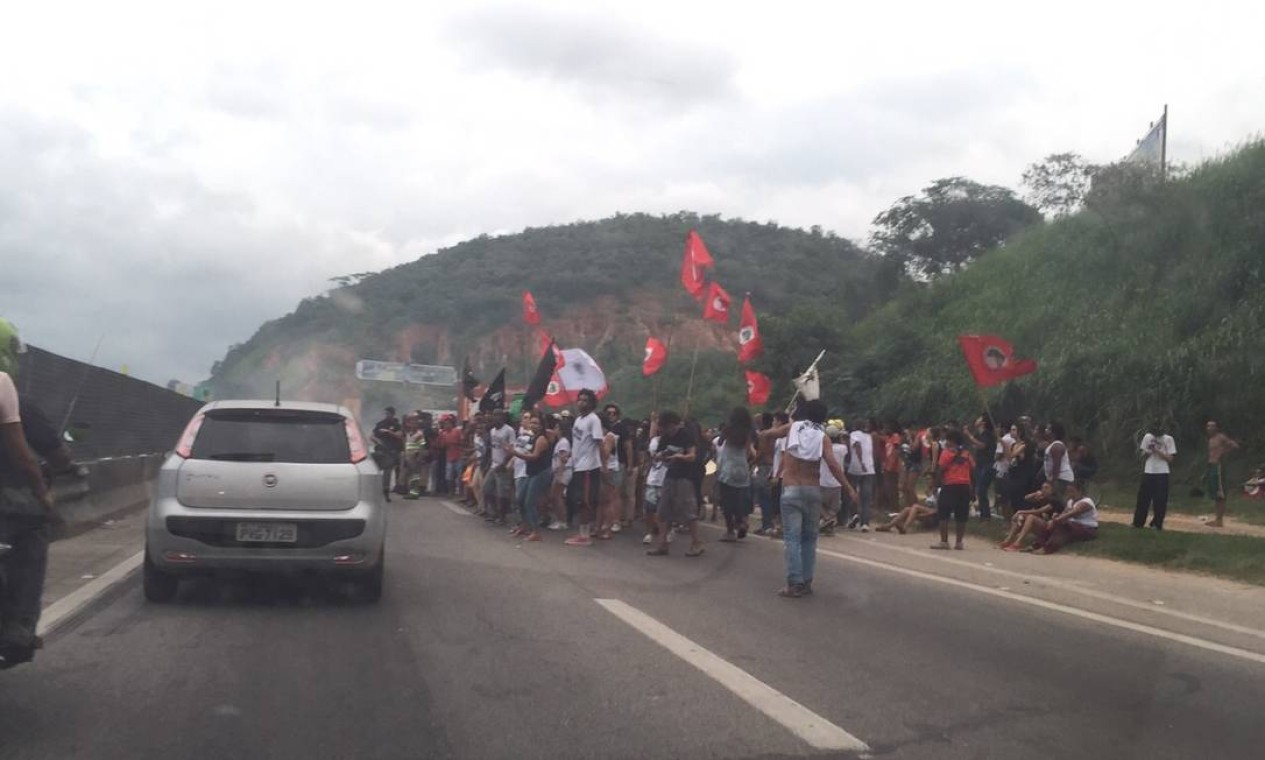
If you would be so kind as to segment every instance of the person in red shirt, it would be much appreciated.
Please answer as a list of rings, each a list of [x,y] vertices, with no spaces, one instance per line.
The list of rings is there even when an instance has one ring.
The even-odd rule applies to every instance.
[[[965,445],[962,433],[957,429],[949,429],[946,434],[945,445],[938,458],[934,484],[938,487],[937,501],[940,542],[932,545],[931,549],[948,550],[948,521],[950,516],[954,517],[956,542],[953,548],[960,551],[964,548],[963,539],[969,515],[975,462]]]
[[[445,454],[445,481],[448,485],[451,494],[456,495],[461,487],[462,466],[464,462],[465,444],[463,433],[456,425],[455,419],[451,415],[447,415],[441,419],[439,437],[439,443]]]

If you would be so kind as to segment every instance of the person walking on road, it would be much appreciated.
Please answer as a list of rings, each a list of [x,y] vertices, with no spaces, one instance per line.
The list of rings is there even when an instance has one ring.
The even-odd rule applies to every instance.
[[[859,497],[830,448],[831,444],[822,427],[828,415],[826,405],[819,398],[802,404],[796,421],[776,429],[786,440],[782,464],[783,489],[781,499],[781,508],[786,584],[777,594],[787,598],[797,598],[812,594],[819,520],[821,515],[822,495],[820,484],[821,463],[825,461],[832,474],[855,502]]]
[[[1144,459],[1144,470],[1137,496],[1132,526],[1141,529],[1146,523],[1148,512],[1153,511],[1151,527],[1162,531],[1168,502],[1171,464],[1177,452],[1174,440],[1170,435],[1163,433],[1158,424],[1143,436],[1139,449]]]
[[[389,406],[384,409],[384,417],[375,425],[372,436],[375,443],[374,458],[382,473],[382,486],[385,499],[390,502],[393,476],[398,479],[398,469],[401,463],[401,456],[404,448],[402,426],[394,407]]]
[[[1222,527],[1226,508],[1226,493],[1222,460],[1225,455],[1239,448],[1239,444],[1220,431],[1217,421],[1208,420],[1205,427],[1208,438],[1208,452],[1205,482],[1208,498],[1214,501],[1215,519],[1205,524],[1209,527]]]
[[[750,412],[744,407],[734,407],[720,437],[716,452],[719,499],[727,530],[721,541],[733,542],[746,537],[748,529],[748,518],[752,510],[751,471],[755,457],[753,421]]]
[[[599,518],[603,474],[607,464],[607,457],[602,444],[605,435],[601,421],[595,411],[597,402],[596,393],[586,389],[579,392],[576,401],[579,414],[572,426],[572,450],[573,476],[569,488],[574,491],[574,499],[578,507],[578,534],[563,541],[567,546],[590,546],[592,542],[591,533],[593,520]]]
[[[657,509],[657,518],[659,526],[657,547],[646,551],[649,556],[665,556],[669,554],[669,536],[673,525],[686,525],[692,542],[686,553],[687,558],[701,556],[704,551],[697,524],[699,513],[693,477],[699,443],[691,427],[685,424],[679,414],[673,411],[664,411],[659,417],[660,442],[655,457],[667,467]]]

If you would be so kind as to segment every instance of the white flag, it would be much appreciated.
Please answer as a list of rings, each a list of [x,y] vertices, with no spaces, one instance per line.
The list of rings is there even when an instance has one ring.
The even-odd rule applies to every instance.
[[[573,395],[581,389],[593,390],[600,397],[607,389],[607,383],[603,371],[594,359],[582,349],[572,348],[562,351],[563,362],[556,370],[559,379],[569,394]]]
[[[1139,141],[1134,149],[1124,160],[1131,163],[1149,164],[1163,168],[1167,125],[1167,109],[1164,114],[1158,122],[1153,124],[1146,135]]]
[[[814,400],[820,397],[819,377],[815,365],[793,381],[801,396],[806,400]]]

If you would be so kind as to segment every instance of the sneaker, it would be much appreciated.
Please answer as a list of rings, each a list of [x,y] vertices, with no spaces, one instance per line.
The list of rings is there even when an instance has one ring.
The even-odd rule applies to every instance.
[[[667,535],[667,543],[671,544],[674,540],[674,532],[669,531]]]
[[[543,537],[539,532],[533,531],[525,537],[524,541],[531,542],[538,542],[543,541]]]
[[[847,528],[850,530],[855,530],[860,523],[860,515],[855,515],[848,521]]]
[[[870,530],[870,526],[867,524],[860,526],[860,531],[864,533],[868,533]]]
[[[564,541],[564,544],[570,546],[583,546],[581,547],[591,546],[592,540],[586,536],[577,535],[569,538]]]
[[[622,526],[620,522],[616,522],[611,525],[609,529],[611,533],[618,533],[622,531]]]
[[[646,534],[642,540],[642,545],[648,545],[652,543],[654,539],[653,534]]]
[[[558,531],[565,530],[569,527],[567,524],[560,521],[555,520],[547,526],[547,530]]]

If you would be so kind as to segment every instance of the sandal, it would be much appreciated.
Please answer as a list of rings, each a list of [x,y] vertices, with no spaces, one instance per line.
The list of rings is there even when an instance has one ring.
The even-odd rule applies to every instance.
[[[737,539],[732,533],[727,533],[717,541],[731,543],[737,541]]]
[[[778,596],[786,598],[800,598],[803,596],[802,587],[797,584],[793,585],[789,585],[781,589],[777,592]]]
[[[700,556],[705,553],[705,549],[700,545],[695,545],[690,548],[685,554],[685,556],[690,557],[696,557]]]
[[[649,556],[669,556],[669,550],[665,547],[658,547],[645,552]]]

